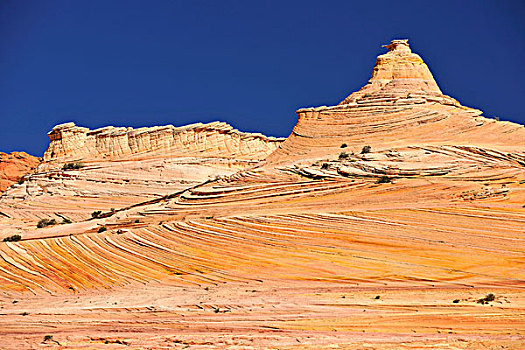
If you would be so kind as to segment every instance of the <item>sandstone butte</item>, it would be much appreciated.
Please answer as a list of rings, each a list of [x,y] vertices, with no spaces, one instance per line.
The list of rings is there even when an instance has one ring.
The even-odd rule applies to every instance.
[[[71,349],[125,348],[330,349],[335,347],[350,349],[525,349],[525,236],[525,128],[518,124],[493,120],[443,94],[423,60],[410,49],[406,40],[394,40],[377,60],[368,84],[335,106],[299,109],[297,126],[284,142],[259,135],[242,134],[223,124],[192,125],[183,130],[171,126],[149,129],[104,128],[92,131],[69,124],[58,126],[50,133],[50,145],[39,168],[6,191],[0,199],[0,229],[3,237],[18,233],[21,241],[0,243],[1,346],[14,349],[48,347]],[[72,220],[72,223],[36,228],[38,219]],[[83,168],[62,170],[64,162],[83,161]],[[89,218],[93,210],[101,210],[99,217]]]
[[[39,158],[30,155],[24,152],[13,152],[9,154],[0,152],[0,193],[4,191],[13,184],[18,182],[27,174],[33,171],[40,162]]]

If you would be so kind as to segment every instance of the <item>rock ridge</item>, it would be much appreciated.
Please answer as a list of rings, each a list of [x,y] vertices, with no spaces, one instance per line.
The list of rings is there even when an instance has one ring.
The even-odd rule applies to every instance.
[[[268,137],[259,133],[250,133],[242,132],[223,122],[198,123],[177,127],[171,125],[137,128],[108,126],[93,130],[76,125],[72,122],[56,125],[48,134],[50,140],[50,144],[43,157],[45,161],[76,159],[88,159],[111,158],[162,151],[163,155],[208,156],[218,156],[233,157],[245,159],[259,159],[275,150],[284,139],[273,137]]]

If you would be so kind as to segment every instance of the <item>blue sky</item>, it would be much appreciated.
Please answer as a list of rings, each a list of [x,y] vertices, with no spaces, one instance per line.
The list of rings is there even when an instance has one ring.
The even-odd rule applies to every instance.
[[[295,110],[302,107],[335,104],[365,84],[369,77],[377,55],[386,52],[380,47],[394,38],[409,38],[413,50],[421,55],[430,68],[442,90],[467,106],[482,109],[486,115],[525,124],[525,116],[523,112],[525,39],[525,1],[519,1],[245,1],[105,1],[1,0],[0,8],[0,151],[23,150],[35,155],[42,155],[48,144],[47,133],[54,125],[69,121],[92,128],[109,125],[122,126],[182,125],[199,121],[225,121],[244,131],[255,131],[276,136],[288,136],[296,121]]]

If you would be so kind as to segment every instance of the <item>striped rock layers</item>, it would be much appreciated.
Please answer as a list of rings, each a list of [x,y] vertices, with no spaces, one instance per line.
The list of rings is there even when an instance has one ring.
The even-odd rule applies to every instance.
[[[55,126],[52,131],[48,133],[50,144],[44,155],[44,160],[49,161],[60,159],[115,159],[137,154],[158,153],[167,158],[171,156],[209,156],[245,159],[259,160],[276,148],[282,140],[274,137],[267,137],[261,134],[240,132],[229,125],[220,121],[207,124],[198,123],[180,127],[175,127],[171,125],[134,129],[130,127],[106,127],[93,130],[77,126],[73,123],[67,123]]]
[[[107,211],[153,199],[187,188],[220,176],[226,176],[253,165],[275,150],[283,140],[254,133],[243,133],[225,123],[215,122],[207,124],[194,124],[181,127],[168,126],[137,129],[108,127],[92,130],[69,123],[58,125],[49,133],[50,142],[42,163],[19,183],[12,186],[0,198],[0,212],[11,219],[4,223],[0,221],[0,239],[30,227],[35,227],[37,221],[44,219],[59,221],[76,221],[88,219],[93,211]]]
[[[298,122],[289,138],[264,160],[242,171],[143,202],[128,201],[94,219],[40,229],[21,230],[22,241],[0,244],[0,287],[5,318],[0,318],[0,328],[29,348],[54,328],[54,338],[65,348],[95,348],[103,344],[117,344],[140,348],[161,348],[181,346],[200,348],[252,348],[315,349],[368,347],[379,349],[446,348],[498,348],[521,349],[525,346],[523,232],[525,225],[525,129],[519,124],[495,121],[441,93],[426,65],[402,39],[387,45],[389,52],[379,57],[368,84],[336,106],[300,109]],[[77,151],[112,157],[116,154],[141,154],[134,137],[119,136],[110,142],[93,138],[97,151]],[[54,154],[72,148],[63,141]],[[32,209],[19,207],[16,215],[27,215]],[[52,196],[66,201],[69,194],[57,192]],[[26,339],[18,335],[23,329],[32,333]]]

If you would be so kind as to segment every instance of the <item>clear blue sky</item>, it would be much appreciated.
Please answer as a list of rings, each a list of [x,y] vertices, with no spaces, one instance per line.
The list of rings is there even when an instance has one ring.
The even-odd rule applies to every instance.
[[[296,121],[295,110],[302,107],[335,104],[365,84],[369,77],[377,55],[385,51],[380,47],[394,38],[409,38],[412,49],[426,61],[443,91],[466,105],[484,110],[485,114],[524,124],[525,1],[306,1],[109,1],[0,0],[0,151],[24,150],[35,155],[42,155],[48,144],[47,133],[54,125],[68,121],[92,128],[110,125],[135,127],[170,124],[181,125],[199,121],[225,121],[244,131],[256,131],[275,136],[288,136]]]

